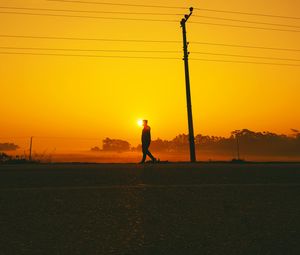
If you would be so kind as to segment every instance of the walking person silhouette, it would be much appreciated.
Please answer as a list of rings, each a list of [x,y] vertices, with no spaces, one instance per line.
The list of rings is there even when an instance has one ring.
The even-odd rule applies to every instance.
[[[145,163],[146,158],[147,154],[151,159],[153,163],[157,162],[157,159],[153,156],[149,150],[149,148],[151,141],[151,129],[149,125],[148,127],[148,120],[143,120],[143,127],[141,139],[142,143],[142,149],[143,155],[142,159],[140,163],[141,164]]]

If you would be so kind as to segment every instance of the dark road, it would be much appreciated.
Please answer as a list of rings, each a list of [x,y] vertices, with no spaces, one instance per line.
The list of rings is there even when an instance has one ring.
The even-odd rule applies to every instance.
[[[0,254],[158,254],[300,254],[300,164],[294,164],[164,164],[150,165],[120,164],[56,164],[52,165],[0,165]]]

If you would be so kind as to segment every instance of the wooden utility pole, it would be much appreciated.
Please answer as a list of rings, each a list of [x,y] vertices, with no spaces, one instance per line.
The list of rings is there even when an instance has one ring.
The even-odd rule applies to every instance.
[[[193,9],[191,6],[190,10],[190,14],[189,15],[185,15],[183,19],[181,20],[181,24],[183,36],[183,40],[184,60],[185,71],[186,91],[187,107],[188,121],[189,135],[190,155],[190,161],[192,162],[196,162],[195,144],[194,133],[193,123],[192,110],[191,97],[190,86],[189,67],[188,60],[189,54],[188,49],[188,45],[186,33],[186,23],[192,14],[193,13]]]
[[[32,147],[33,143],[32,145],[33,141],[33,137],[30,138],[30,143],[29,156],[29,161],[32,161]]]

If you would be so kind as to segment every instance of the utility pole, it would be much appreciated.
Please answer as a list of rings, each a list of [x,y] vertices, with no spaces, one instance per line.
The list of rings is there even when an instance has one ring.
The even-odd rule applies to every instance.
[[[32,149],[33,137],[30,138],[30,143],[29,156],[29,161],[32,161]]]
[[[237,159],[240,160],[240,151],[239,138],[237,134],[236,133],[236,137],[237,149]]]
[[[186,33],[186,23],[192,14],[193,13],[193,9],[191,6],[190,10],[190,14],[189,15],[185,15],[183,19],[181,20],[181,24],[183,36],[183,41],[184,59],[185,71],[186,91],[187,107],[188,121],[189,135],[190,155],[190,161],[192,162],[196,162],[195,145],[194,133],[193,122],[192,112],[191,97],[190,86],[189,67],[188,60],[189,54],[188,49],[188,45]]]

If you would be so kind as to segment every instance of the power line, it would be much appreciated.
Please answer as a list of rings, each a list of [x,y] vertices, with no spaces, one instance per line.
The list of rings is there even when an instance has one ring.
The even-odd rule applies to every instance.
[[[299,20],[300,18],[300,17],[287,16],[281,15],[277,15],[262,13],[256,13],[246,12],[238,11],[220,10],[216,9],[200,8],[195,8],[195,10],[199,10],[213,12],[224,13],[237,14],[253,16],[257,16],[268,17],[277,18],[294,19]]]
[[[246,23],[256,24],[265,25],[279,26],[295,28],[300,28],[300,26],[289,25],[276,23],[261,22],[253,21],[249,21],[237,19],[226,18],[216,17],[201,15],[202,16],[196,15],[195,16],[195,17],[202,18],[213,19],[229,21],[239,22]]]
[[[172,6],[152,5],[131,4],[125,3],[120,3],[104,2],[96,1],[98,2],[93,1],[73,0],[48,0],[46,1],[59,2],[70,3],[91,4],[107,5],[124,6],[138,7],[153,8],[159,8],[174,9],[178,9],[185,10],[188,8],[181,6]],[[222,10],[206,8],[193,8],[196,10],[206,11],[213,12],[224,13],[237,14],[254,16],[271,17],[276,18],[295,19],[299,20],[300,18],[300,17],[289,16],[283,15],[277,15],[266,13],[257,13],[238,11]]]
[[[66,0],[48,0],[46,1],[57,2],[73,3],[88,4],[92,4],[105,5],[124,6],[136,7],[155,8],[174,9],[182,9],[186,10],[187,9],[186,7],[176,6],[155,5],[147,5],[137,4],[119,3],[106,2],[102,2],[96,1],[98,2],[92,1]]]
[[[190,43],[195,44],[207,45],[216,46],[232,47],[241,48],[250,48],[254,49],[269,50],[285,51],[296,52],[300,52],[300,49],[284,48],[273,47],[257,46],[248,45],[236,44],[229,44],[219,43],[203,42],[195,41]]]
[[[18,52],[0,52],[0,54],[15,55],[24,55],[45,56],[49,56],[70,57],[79,57],[100,58],[104,58],[125,59],[150,59],[169,60],[182,60],[179,58],[170,58],[160,57],[132,56],[115,56],[91,55],[71,54],[62,54],[42,53],[38,53]],[[300,65],[295,64],[275,63],[264,62],[244,61],[226,60],[206,59],[200,59],[195,58],[190,60],[194,60],[199,61],[222,62],[233,63],[256,64],[267,65],[286,66],[300,66]]]
[[[85,41],[96,41],[113,42],[117,42],[140,43],[167,43],[165,44],[181,43],[181,41],[171,40],[151,40],[129,39],[122,39],[100,38],[91,38],[69,37],[47,36],[42,36],[20,35],[12,35],[0,34],[0,38],[12,38],[33,39],[62,40]],[[275,47],[257,46],[251,45],[235,44],[215,43],[211,42],[191,41],[191,44],[209,45],[214,46],[234,47],[239,48],[249,48],[265,50],[290,51],[293,52],[300,52],[300,49],[286,48]]]
[[[102,49],[85,49],[57,48],[51,48],[31,47],[16,47],[0,46],[0,49],[22,50],[38,50],[57,51],[70,51],[89,52],[114,52],[133,53],[180,53],[179,51],[161,50],[128,50]]]
[[[16,12],[12,12],[0,11],[0,13],[5,14],[21,15],[42,16],[58,17],[71,18],[82,18],[95,19],[116,20],[140,21],[155,22],[163,22],[176,23],[179,21],[175,20],[157,19],[136,18],[114,17],[91,16],[72,15],[60,14],[52,14],[46,13],[48,14],[36,13]],[[290,32],[300,32],[300,30],[293,30],[274,28],[261,27],[253,26],[233,25],[227,24],[214,23],[206,22],[200,22],[192,21],[194,22],[189,22],[194,24],[211,25],[216,26],[231,27],[238,28],[255,29],[271,31]]]
[[[142,12],[123,12],[117,11],[119,12],[109,11],[82,10],[64,9],[60,9],[42,8],[38,8],[16,7],[8,7],[0,6],[0,9],[22,10],[41,11],[62,12],[83,13],[89,13],[114,14],[135,15],[154,15],[175,16],[179,16],[182,14],[168,13],[164,13]],[[289,25],[276,23],[261,22],[251,21],[236,19],[225,18],[208,16],[204,15],[194,15],[194,17],[212,19],[231,21],[238,22],[257,24],[266,25],[280,26],[287,27],[296,28],[300,28],[300,26]],[[88,16],[81,16],[83,17],[87,17],[88,19]],[[95,18],[97,17],[93,17],[91,18]],[[38,14],[41,15],[43,14]]]
[[[289,61],[300,61],[300,59],[282,58],[273,57],[257,56],[249,55],[231,54],[221,53],[203,52],[199,52],[195,51],[197,52],[192,52],[192,54],[210,55],[218,56],[222,56],[239,57],[247,58],[264,59],[274,60]]]
[[[101,138],[97,137],[99,138],[92,138],[76,137],[48,137],[38,136],[34,136],[34,139],[62,139],[83,140],[101,140]],[[21,139],[29,139],[32,137],[30,136],[26,137],[0,137],[0,139],[10,140]]]
[[[0,37],[7,38],[16,38],[35,39],[41,39],[60,40],[65,40],[84,41],[98,41],[117,42],[124,42],[143,43],[181,43],[181,41],[167,40],[149,40],[129,39],[116,39],[96,38],[88,38],[70,37],[66,37],[46,36],[38,36],[18,35],[8,35],[0,34]]]
[[[235,25],[225,24],[216,23],[204,22],[198,22],[194,21],[189,23],[197,24],[208,25],[219,26],[230,27],[239,28],[254,29],[272,31],[289,32],[300,32],[300,30],[290,30],[286,29],[272,28],[263,27],[251,26]]]
[[[31,136],[27,137],[0,137],[1,140],[7,139],[5,140],[16,139],[29,139],[30,137]]]
[[[161,50],[131,50],[101,49],[81,49],[59,48],[52,48],[30,47],[18,47],[0,46],[0,49],[17,50],[35,50],[56,51],[62,51],[83,52],[107,52],[112,53],[110,52],[127,53],[180,53],[179,51]],[[274,60],[291,61],[300,61],[300,59],[282,58],[273,57],[259,56],[248,55],[234,54],[219,53],[205,52],[201,52],[196,51],[191,53],[194,54],[209,55],[220,56],[241,57],[247,58],[264,59]]]
[[[17,7],[8,7],[0,6],[0,9],[22,10],[41,11],[46,11],[61,12],[65,12],[84,13],[99,13],[104,14],[102,13],[109,14],[115,14],[142,15],[155,15],[174,16],[179,16],[182,14],[168,13],[164,13],[144,12],[133,12],[107,11],[86,10],[82,10],[66,9],[61,9],[41,8],[37,8]]]
[[[128,59],[151,59],[170,60],[180,60],[180,58],[170,57],[158,57],[138,56],[118,56],[98,55],[89,55],[77,54],[73,54],[53,53],[41,53],[21,52],[0,52],[0,54],[13,55],[26,55],[45,56],[53,56],[72,57],[80,57],[99,58],[109,58]]]
[[[101,140],[101,138],[97,137],[99,138],[92,138],[76,137],[49,137],[37,136],[36,138],[36,136],[33,138],[40,139],[55,139],[70,140]]]
[[[60,17],[79,18],[99,19],[112,20],[121,20],[136,21],[140,21],[159,22],[172,22],[170,23],[179,22],[176,20],[172,20],[158,19],[154,19],[136,18],[114,17],[110,17],[92,16],[87,16],[75,15],[57,14],[47,14],[35,13],[17,12],[10,12],[0,11],[0,13],[5,14],[23,15],[40,16]]]
[[[196,59],[189,59],[191,60],[200,61],[217,62],[234,63],[249,64],[253,64],[268,65],[285,66],[292,66],[296,67],[300,66],[300,65],[296,64],[292,64],[276,63],[262,62],[246,61],[241,61],[229,60],[225,60],[209,59],[200,59],[194,58]]]

